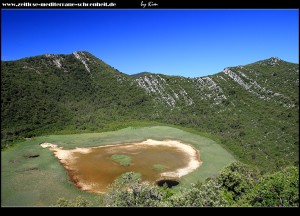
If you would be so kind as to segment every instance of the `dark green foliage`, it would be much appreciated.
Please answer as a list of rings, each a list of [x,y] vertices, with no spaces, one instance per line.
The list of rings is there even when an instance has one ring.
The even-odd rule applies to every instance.
[[[259,183],[247,194],[241,199],[243,203],[247,203],[252,206],[265,206],[276,207],[299,206],[299,168],[295,167],[289,167],[281,171],[277,172],[266,177],[261,179]]]
[[[238,162],[235,162],[230,165],[226,167],[225,168],[217,179],[217,181],[222,187],[223,188],[227,198],[231,201],[230,199],[234,200],[232,201],[237,201],[238,198],[249,191],[253,188],[254,184],[258,179],[258,175],[257,171],[243,164]]]
[[[169,204],[169,206],[173,206],[177,207],[181,206],[196,207],[217,207],[228,206],[229,204],[223,196],[222,194],[223,192],[220,184],[214,179],[213,179],[197,186],[193,185],[192,185],[190,189],[185,190],[173,196],[168,200]]]

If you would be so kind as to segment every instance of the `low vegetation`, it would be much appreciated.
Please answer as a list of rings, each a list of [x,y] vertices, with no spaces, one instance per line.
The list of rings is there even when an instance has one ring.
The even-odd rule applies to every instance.
[[[113,160],[122,166],[130,166],[132,161],[132,160],[131,156],[118,154],[113,154],[111,157],[112,161]]]
[[[101,206],[122,207],[140,207],[144,206],[159,207],[228,207],[233,206],[256,207],[299,207],[299,193],[298,189],[299,171],[298,167],[289,167],[271,174],[261,176],[253,169],[241,163],[235,162],[226,167],[218,177],[208,179],[204,182],[200,182],[193,184],[187,189],[175,191],[166,187],[159,187],[142,181],[132,172],[126,173],[119,178],[109,187],[109,191],[105,196],[101,203],[97,203]],[[60,206],[77,206],[81,203],[85,206],[84,200],[69,201],[61,199],[57,201]],[[231,183],[231,178],[234,183]]]
[[[55,207],[86,207],[90,206],[91,203],[90,203],[86,200],[80,196],[79,196],[74,200],[68,200],[64,198],[59,198],[59,200],[58,200],[56,205],[53,206]]]
[[[299,193],[298,189],[299,171],[298,167],[289,167],[275,173],[259,177],[257,172],[249,167],[241,163],[235,162],[224,169],[221,175],[211,179],[191,185],[189,189],[182,190],[177,193],[168,188],[155,186],[132,178],[133,173],[127,173],[118,179],[111,185],[110,192],[106,195],[105,206],[145,206],[168,207],[177,207],[181,206],[198,207],[245,206],[286,207],[294,207],[299,206]]]

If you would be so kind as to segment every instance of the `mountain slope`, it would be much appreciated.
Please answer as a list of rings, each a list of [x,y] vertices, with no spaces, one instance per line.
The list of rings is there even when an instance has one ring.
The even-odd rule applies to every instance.
[[[1,117],[2,131],[5,135],[13,134],[17,135],[23,132],[27,132],[44,128],[46,130],[50,127],[64,127],[64,125],[75,125],[76,128],[81,129],[87,127],[85,124],[101,127],[107,119],[111,120],[119,115],[125,115],[129,112],[133,115],[143,115],[141,111],[147,105],[153,103],[147,100],[147,96],[141,89],[136,86],[128,76],[117,71],[92,55],[86,52],[76,52],[70,55],[46,55],[27,58],[12,62],[2,62],[1,81],[1,105],[2,113]],[[129,109],[132,105],[136,108],[133,110]],[[51,124],[56,124],[56,126],[51,126]]]
[[[206,77],[188,78],[158,74],[142,73],[133,76],[129,76],[116,70],[87,52],[75,52],[70,55],[47,55],[32,57],[10,62],[2,62],[1,81],[1,125],[2,145],[9,143],[16,137],[29,136],[63,130],[99,130],[109,123],[136,120],[151,120],[194,128],[201,131],[206,131],[213,134],[229,150],[244,162],[255,165],[264,170],[268,170],[291,164],[298,164],[299,126],[299,65],[286,62],[277,58],[272,58],[243,66],[225,68],[222,72]]]

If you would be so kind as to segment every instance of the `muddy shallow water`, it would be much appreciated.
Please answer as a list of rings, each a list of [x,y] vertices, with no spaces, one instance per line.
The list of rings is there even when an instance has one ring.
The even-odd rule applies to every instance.
[[[172,171],[187,166],[188,162],[188,155],[176,148],[165,146],[138,146],[135,148],[127,148],[128,144],[124,146],[100,148],[92,149],[90,153],[86,154],[78,153],[73,153],[76,159],[72,165],[72,169],[74,169],[69,176],[73,179],[79,179],[87,184],[92,184],[92,190],[101,191],[105,191],[107,186],[123,173],[131,171],[141,173],[142,180],[153,182],[160,178],[160,174],[167,171]],[[130,156],[132,159],[131,165],[127,166],[123,166],[112,160],[111,157],[114,154],[121,154]],[[164,165],[165,169],[162,171],[154,168],[154,164],[159,164]]]
[[[72,181],[80,188],[91,192],[102,193],[107,191],[107,186],[124,173],[132,171],[140,173],[142,181],[148,181],[154,184],[159,180],[168,178],[169,179],[177,179],[182,176],[187,174],[198,168],[201,164],[198,151],[191,146],[175,141],[168,140],[163,141],[148,140],[140,143],[138,143],[104,146],[89,148],[79,148],[72,150],[64,150],[52,144],[47,144],[54,153],[55,155],[65,167]],[[114,154],[130,156],[131,162],[129,166],[123,166],[111,158]]]

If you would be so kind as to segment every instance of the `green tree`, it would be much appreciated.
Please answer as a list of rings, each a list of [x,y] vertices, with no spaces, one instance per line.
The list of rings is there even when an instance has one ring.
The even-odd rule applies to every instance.
[[[249,190],[253,188],[254,182],[256,182],[258,178],[258,172],[255,170],[246,165],[239,162],[234,162],[225,168],[218,177],[217,179],[218,183],[223,187],[224,193],[229,202],[232,198],[233,201],[237,201],[239,197],[243,194],[248,192]]]
[[[299,206],[299,168],[295,167],[289,167],[281,171],[277,172],[266,177],[261,179],[261,181],[242,199],[244,203],[248,203],[249,205],[256,206],[268,206],[277,207],[290,206],[288,207],[295,206]]]

